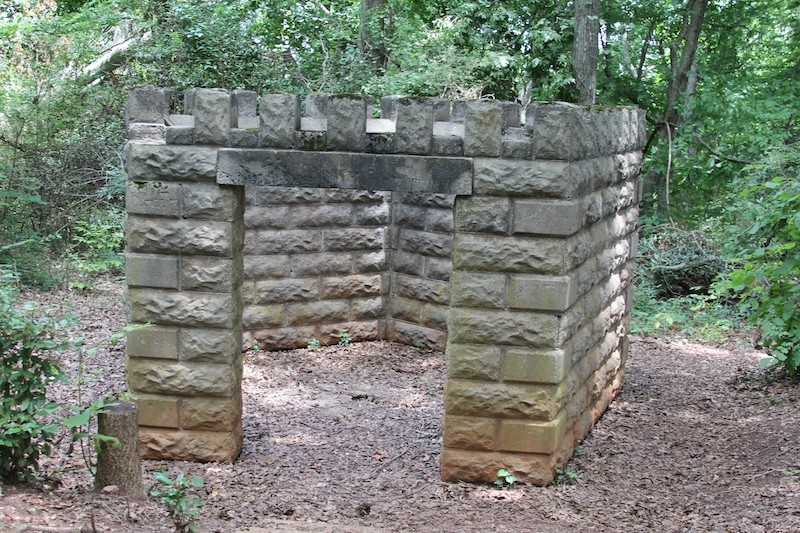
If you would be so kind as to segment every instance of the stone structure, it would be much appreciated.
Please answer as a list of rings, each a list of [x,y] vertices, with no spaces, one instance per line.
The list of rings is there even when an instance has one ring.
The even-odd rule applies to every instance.
[[[233,461],[241,448],[241,353],[243,337],[268,349],[302,347],[313,337],[329,343],[343,330],[356,339],[391,339],[406,343],[446,348],[447,369],[441,474],[445,480],[494,481],[498,467],[507,468],[524,481],[546,484],[620,389],[627,346],[626,334],[632,257],[636,246],[639,180],[644,118],[638,110],[581,107],[562,103],[520,106],[492,101],[454,102],[430,99],[384,98],[380,118],[373,119],[371,102],[355,96],[309,97],[303,110],[295,95],[257,95],[247,91],[191,90],[184,97],[185,115],[170,115],[170,92],[144,87],[131,92],[128,105],[127,273],[130,324],[154,324],[128,334],[128,386],[139,402],[141,440],[146,457]]]

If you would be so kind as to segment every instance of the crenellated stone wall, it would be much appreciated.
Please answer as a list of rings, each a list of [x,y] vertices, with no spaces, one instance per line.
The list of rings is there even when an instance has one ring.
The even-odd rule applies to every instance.
[[[248,91],[191,90],[184,97],[185,115],[171,115],[171,95],[162,89],[143,88],[132,91],[129,102],[127,261],[129,323],[153,325],[128,334],[128,387],[140,402],[140,434],[148,457],[203,460],[234,460],[241,447],[241,337],[269,349],[303,347],[312,338],[331,343],[344,330],[356,339],[391,339],[410,344],[446,348],[447,369],[441,474],[445,480],[494,481],[498,467],[508,468],[523,481],[546,484],[620,389],[626,355],[631,263],[636,246],[643,116],[638,110],[583,107],[560,103],[528,106],[491,101],[455,102],[433,99],[385,98],[377,119],[367,99],[351,96],[311,97],[303,105],[295,95],[256,95]]]

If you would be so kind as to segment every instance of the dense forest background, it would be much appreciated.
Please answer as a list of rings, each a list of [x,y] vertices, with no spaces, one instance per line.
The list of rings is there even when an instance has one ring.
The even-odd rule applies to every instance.
[[[540,0],[536,1],[372,0],[293,1],[212,0],[10,0],[0,4],[0,257],[22,283],[42,287],[64,284],[77,290],[89,287],[93,273],[122,269],[124,174],[120,152],[125,141],[124,104],[128,89],[143,83],[175,88],[206,87],[275,91],[427,95],[454,98],[494,98],[527,103],[552,99],[610,105],[634,105],[647,110],[649,139],[645,148],[645,198],[634,328],[647,332],[676,329],[693,334],[721,335],[749,318],[772,359],[795,371],[800,364],[800,248],[800,102],[800,0]]]

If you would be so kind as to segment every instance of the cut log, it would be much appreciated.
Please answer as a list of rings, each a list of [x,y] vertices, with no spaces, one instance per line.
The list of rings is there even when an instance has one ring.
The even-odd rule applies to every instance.
[[[115,438],[118,442],[101,442],[98,451],[97,468],[95,482],[95,487],[100,490],[107,486],[118,486],[120,494],[140,498],[144,496],[138,434],[138,412],[136,404],[131,402],[121,402],[116,406],[109,408],[104,412],[98,414],[98,433]]]

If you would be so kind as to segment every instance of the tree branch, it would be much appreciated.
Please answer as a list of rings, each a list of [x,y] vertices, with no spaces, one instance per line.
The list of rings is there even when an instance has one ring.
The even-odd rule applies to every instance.
[[[726,155],[717,150],[712,147],[699,136],[695,135],[694,139],[713,155],[725,160],[732,162],[743,164],[754,164],[754,161],[746,160]]]

